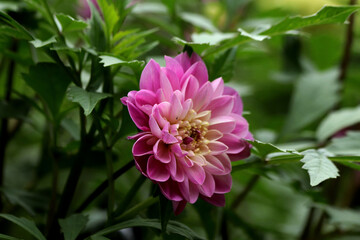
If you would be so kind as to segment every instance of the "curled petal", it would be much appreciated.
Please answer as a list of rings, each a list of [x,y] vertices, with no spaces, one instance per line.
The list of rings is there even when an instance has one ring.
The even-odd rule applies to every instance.
[[[127,107],[128,105],[128,109],[130,116],[134,122],[136,126],[140,129],[144,131],[148,131],[149,129],[148,125],[149,117],[132,103],[130,102],[128,102]]]
[[[215,190],[215,182],[213,177],[211,173],[206,172],[206,175],[204,183],[200,186],[201,194],[207,197],[211,197],[214,194]]]
[[[232,183],[232,179],[230,174],[226,174],[228,175],[215,175],[213,176],[215,181],[215,193],[218,193],[223,194],[229,192],[231,189]]]
[[[150,156],[148,160],[147,167],[147,174],[150,179],[153,180],[160,182],[164,182],[168,180],[170,176],[170,174],[168,170],[167,169],[166,164],[165,164],[158,160],[153,156]]]
[[[153,153],[153,144],[155,143],[153,139],[153,136],[149,134],[148,134],[141,137],[137,140],[133,146],[132,151],[133,155],[136,156],[141,156],[151,154]]]
[[[155,144],[153,148],[153,153],[154,151],[155,158],[163,163],[168,163],[170,162],[172,158],[172,154],[170,151],[170,146],[166,144],[161,140],[158,140]]]
[[[169,180],[169,181],[164,182],[160,182],[158,183],[161,190],[165,197],[169,199],[169,200],[178,201],[182,201],[183,199],[182,195],[179,189],[179,185],[175,182],[170,179]]]
[[[185,201],[172,201],[173,205],[174,214],[177,215],[178,215],[183,211],[186,206],[187,202]]]
[[[224,207],[225,205],[225,198],[224,194],[215,194],[210,197],[208,197],[202,196],[203,199],[213,205],[220,207]]]

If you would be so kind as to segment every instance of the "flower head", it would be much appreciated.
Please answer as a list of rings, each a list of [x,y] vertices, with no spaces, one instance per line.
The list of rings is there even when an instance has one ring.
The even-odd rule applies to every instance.
[[[224,194],[230,191],[232,183],[231,173],[231,161],[242,159],[250,155],[250,144],[244,139],[253,139],[249,131],[247,121],[242,117],[243,105],[240,97],[234,89],[225,86],[222,77],[209,83],[207,68],[199,56],[194,53],[189,57],[187,53],[182,53],[174,58],[165,56],[166,67],[160,67],[158,63],[152,60],[146,65],[141,75],[139,91],[129,91],[128,96],[121,99],[126,106],[132,119],[141,132],[129,138],[136,140],[132,150],[137,168],[143,174],[159,186],[164,196],[173,201],[174,210],[176,214],[180,213],[184,208],[187,202],[192,203],[196,202],[199,197],[217,206],[224,206],[225,202]]]

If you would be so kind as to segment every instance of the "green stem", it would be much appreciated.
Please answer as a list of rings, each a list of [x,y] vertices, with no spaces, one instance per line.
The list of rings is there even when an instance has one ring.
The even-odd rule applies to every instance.
[[[96,113],[94,112],[93,116],[94,120],[95,125],[96,124],[100,137],[105,153],[106,162],[107,168],[108,188],[108,208],[107,212],[108,216],[108,220],[111,222],[112,215],[114,208],[115,196],[114,181],[112,177],[113,173],[113,169],[112,156],[111,148],[109,147],[106,139],[105,134],[101,126],[100,120]]]
[[[254,175],[250,180],[243,191],[237,196],[231,206],[231,208],[235,210],[243,201],[250,192],[254,187],[260,178],[260,175]]]
[[[136,216],[141,211],[151,206],[157,202],[158,202],[159,198],[157,197],[149,197],[148,199],[138,204],[131,208],[127,211],[122,214],[122,215],[115,219],[117,221],[115,222],[120,222]]]
[[[146,178],[142,175],[140,175],[136,182],[134,184],[129,191],[123,200],[118,208],[114,213],[114,215],[115,217],[119,215],[124,212],[124,211],[128,206],[136,194],[139,190],[142,184],[145,182]]]
[[[109,183],[108,180],[109,179],[106,179],[91,193],[81,205],[77,208],[75,212],[79,213],[86,209],[88,205],[92,202],[107,188]],[[112,179],[115,180],[134,166],[134,161],[130,161],[124,166],[118,170],[112,175]]]
[[[61,39],[62,40],[64,41],[64,39],[56,23],[53,15],[47,2],[47,0],[42,0],[44,6],[49,18],[50,18],[50,22],[56,30],[57,33]]]
[[[72,167],[69,175],[66,182],[63,193],[61,197],[58,209],[54,218],[49,227],[48,239],[58,239],[60,234],[60,228],[57,219],[66,217],[70,206],[73,199],[74,195],[82,170],[84,164],[84,160],[87,158],[87,154],[90,148],[89,140],[89,136],[86,135],[86,118],[82,109],[80,108],[80,114],[81,138],[81,142],[77,157]]]
[[[8,120],[7,118],[3,118],[1,121],[0,136],[0,188],[3,187],[4,175],[5,155],[7,146],[9,141]],[[15,71],[15,61],[11,60],[10,60],[7,77],[6,79],[5,94],[5,101],[8,102],[10,101],[13,84],[14,75]],[[3,204],[0,195],[0,213],[3,208]],[[14,47],[16,50],[16,44],[18,43],[14,43]]]

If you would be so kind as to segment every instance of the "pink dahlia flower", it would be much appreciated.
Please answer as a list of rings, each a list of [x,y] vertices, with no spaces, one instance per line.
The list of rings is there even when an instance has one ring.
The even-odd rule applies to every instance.
[[[177,215],[183,210],[187,202],[192,203],[196,202],[199,197],[217,206],[224,206],[225,202],[224,194],[230,191],[232,183],[231,173],[231,161],[246,158],[250,153],[250,144],[244,139],[253,139],[248,127],[248,122],[242,117],[243,105],[240,97],[234,89],[225,86],[222,77],[209,83],[207,68],[199,56],[194,53],[189,57],[187,53],[183,53],[174,58],[165,56],[166,67],[161,67],[154,60],[150,60],[142,72],[139,91],[130,91],[127,97],[122,97],[122,103],[126,105],[132,119],[141,132],[129,138],[136,140],[132,150],[136,165],[139,171],[158,185],[166,198],[173,201],[174,210]]]

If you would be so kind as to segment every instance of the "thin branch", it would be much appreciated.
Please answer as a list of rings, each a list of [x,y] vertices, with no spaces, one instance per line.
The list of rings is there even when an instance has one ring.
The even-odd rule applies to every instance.
[[[0,187],[2,187],[3,186],[4,176],[5,154],[7,145],[10,139],[9,137],[8,124],[8,119],[4,117],[1,121],[0,136]],[[5,92],[5,101],[8,102],[10,101],[13,84],[15,69],[15,62],[14,60],[10,60],[6,81]],[[17,43],[15,40],[12,46],[12,51],[16,51],[17,47]],[[2,199],[0,196],[0,213],[3,207]]]
[[[353,44],[354,32],[355,13],[349,17],[349,23],[347,27],[346,34],[346,38],[344,47],[343,56],[340,65],[340,73],[338,77],[339,82],[343,84],[347,74],[347,70],[350,62],[351,50]],[[350,0],[349,5],[356,5],[357,0]]]
[[[81,205],[77,208],[75,212],[79,213],[86,209],[89,204],[94,200],[104,191],[105,191],[108,186],[108,179],[106,179],[91,193]],[[134,166],[134,162],[132,161],[131,161],[115,172],[114,173],[112,177],[113,180],[117,179],[119,177]]]
[[[237,196],[231,206],[232,209],[236,209],[242,202],[246,197],[248,194],[254,187],[260,178],[260,176],[258,175],[254,175],[250,180],[243,191]]]

